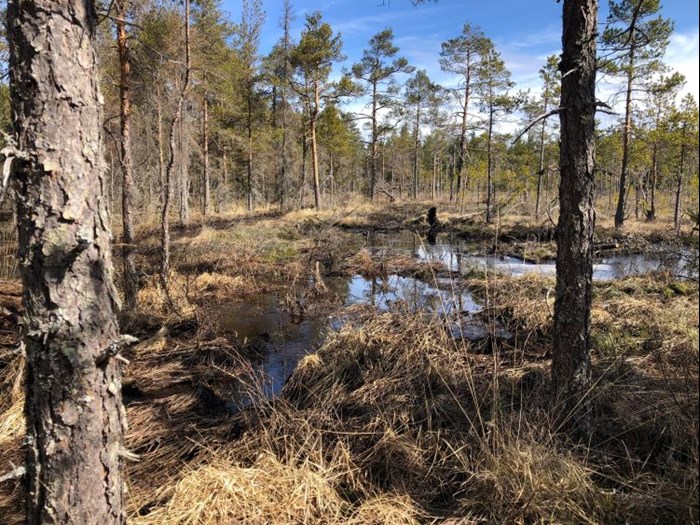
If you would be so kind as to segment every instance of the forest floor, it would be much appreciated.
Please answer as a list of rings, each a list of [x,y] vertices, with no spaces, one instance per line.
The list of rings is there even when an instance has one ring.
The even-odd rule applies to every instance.
[[[340,210],[220,215],[175,231],[170,299],[165,298],[158,281],[158,228],[142,227],[138,235],[139,311],[123,313],[122,327],[141,341],[125,352],[124,395],[129,424],[125,446],[140,459],[126,463],[128,520],[137,524],[299,524],[684,523],[698,522],[698,355],[698,280],[662,271],[595,282],[592,314],[593,426],[586,442],[571,442],[561,434],[549,414],[549,374],[554,278],[551,274],[527,274],[517,277],[476,269],[463,272],[437,261],[370,249],[373,234],[413,232],[420,243],[432,231],[426,220],[428,205],[411,203]],[[23,360],[18,344],[22,286],[17,279],[0,280],[0,477],[22,463],[23,415]],[[512,216],[486,226],[479,216],[439,208],[437,234],[468,243],[477,254],[511,257],[526,262],[551,261],[557,252],[553,225]],[[444,314],[397,301],[380,310],[375,304],[347,304],[347,281],[357,275],[379,284],[394,276],[466,291],[483,306],[473,316],[484,329],[478,337],[458,337]],[[260,297],[273,297],[275,314],[300,327],[309,320],[326,325],[330,316],[344,321],[306,341],[306,354],[274,397],[258,372],[272,335],[234,328],[223,318],[256,304]],[[595,249],[599,255],[643,254],[665,246],[698,250],[698,233],[673,234],[668,223],[634,223],[619,233],[603,219],[596,231]],[[21,479],[0,482],[0,523],[23,523],[23,493]]]

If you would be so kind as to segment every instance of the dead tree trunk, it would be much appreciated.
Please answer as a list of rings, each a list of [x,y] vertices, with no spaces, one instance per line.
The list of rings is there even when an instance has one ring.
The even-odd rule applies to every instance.
[[[595,218],[593,203],[595,152],[595,101],[597,0],[565,0],[563,10],[563,52],[559,68],[562,74],[560,125],[561,129],[560,170],[561,179],[559,193],[560,209],[557,237],[556,298],[554,316],[554,341],[552,371],[553,388],[561,423],[575,432],[585,432],[590,423],[589,399],[591,384],[590,355],[590,316],[592,285],[592,263],[593,233]]]
[[[120,67],[120,107],[121,135],[120,139],[122,172],[122,200],[123,244],[122,248],[124,297],[126,306],[130,311],[137,307],[137,288],[136,273],[133,253],[135,238],[132,214],[132,206],[135,189],[134,182],[130,133],[131,125],[131,108],[130,85],[131,70],[128,38],[126,30],[127,0],[117,0],[115,5],[116,9],[117,43]]]
[[[19,254],[24,290],[25,323],[23,331],[27,357],[26,424],[27,523],[83,523],[124,524],[122,479],[120,469],[122,452],[123,416],[120,366],[111,353],[118,341],[117,313],[119,306],[113,280],[108,211],[106,205],[100,97],[95,49],[96,17],[93,3],[62,0],[9,1],[10,84],[15,136],[23,158],[15,160]]]

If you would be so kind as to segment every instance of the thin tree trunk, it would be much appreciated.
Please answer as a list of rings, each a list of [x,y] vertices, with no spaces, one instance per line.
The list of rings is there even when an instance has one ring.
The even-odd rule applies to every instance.
[[[373,203],[375,197],[377,178],[377,147],[378,137],[377,114],[377,105],[378,101],[377,96],[377,81],[372,82],[372,107],[371,124],[372,128],[371,133],[371,145],[370,152],[371,156],[370,173],[370,199]]]
[[[135,190],[134,183],[130,134],[131,124],[131,113],[130,80],[131,74],[129,44],[126,29],[127,4],[128,0],[116,0],[115,6],[116,10],[117,44],[120,67],[120,113],[121,135],[120,139],[122,174],[122,211],[123,231],[122,248],[124,296],[126,308],[130,310],[137,309],[137,285],[134,258],[134,246],[135,238],[132,214],[132,204]]]
[[[299,207],[303,209],[304,203],[306,180],[307,164],[308,154],[308,140],[305,130],[302,134],[302,160],[301,175],[299,195]]]
[[[180,211],[179,209],[180,224],[183,228],[189,221],[190,212],[189,205],[190,184],[189,177],[189,166],[190,158],[187,119],[186,101],[184,99],[182,104],[178,106],[179,118],[178,122],[180,149],[180,183],[179,187],[180,193]]]
[[[120,336],[117,322],[118,298],[114,287],[104,172],[104,151],[97,62],[95,48],[97,16],[92,2],[74,2],[66,0],[11,0],[8,5],[8,37],[10,49],[10,92],[13,110],[13,125],[18,147],[27,156],[14,161],[20,269],[24,288],[23,342],[26,350],[27,376],[25,395],[26,436],[24,442],[26,457],[27,523],[83,523],[124,524],[121,466],[124,410],[121,402],[121,367],[109,352]]]
[[[315,205],[316,211],[321,209],[320,183],[319,176],[318,153],[316,134],[316,125],[320,104],[318,84],[314,84],[314,100],[312,112],[310,120],[311,149],[314,192]]]
[[[459,154],[457,158],[456,174],[457,174],[456,192],[459,196],[462,186],[462,174],[467,153],[467,144],[468,108],[471,85],[470,80],[471,74],[467,72],[465,83],[464,105],[461,122],[459,148]],[[465,186],[468,185],[468,180],[465,179]]]
[[[680,155],[680,159],[679,172],[676,181],[675,203],[674,208],[674,227],[676,232],[680,232],[681,226],[681,200],[682,196],[683,174],[685,169],[686,137],[687,129],[684,123],[682,130],[682,139]]]
[[[253,138],[252,105],[252,82],[248,80],[247,93],[247,125],[246,123],[247,132],[247,208],[250,213],[254,210],[254,198],[253,175]]]
[[[416,112],[415,134],[414,137],[413,162],[413,199],[417,201],[418,195],[418,179],[419,169],[418,164],[420,133],[420,106],[418,106]]]
[[[654,221],[656,218],[656,188],[658,176],[658,143],[655,142],[653,146],[652,159],[652,164],[649,183],[650,185],[650,208],[647,213],[647,221]]]
[[[160,89],[156,87],[156,105],[157,127],[158,155],[158,163],[160,183],[161,193],[161,202],[162,200],[163,189],[165,185],[165,162],[163,146],[162,114],[162,103],[160,93]]]
[[[203,135],[202,139],[203,153],[203,173],[204,195],[203,213],[205,217],[210,213],[210,203],[211,199],[210,190],[209,150],[208,121],[208,106],[207,93],[204,94],[203,109]]]
[[[536,198],[535,217],[538,221],[540,217],[541,188],[542,190],[542,178],[544,173],[545,153],[546,119],[543,119],[541,126],[540,134],[539,159],[537,177]],[[548,109],[548,94],[545,86],[545,93],[543,101],[543,111],[546,113]]]
[[[632,97],[634,62],[634,53],[632,49],[630,55],[625,107],[625,119],[622,138],[622,162],[617,206],[615,216],[615,227],[620,228],[624,225],[627,187],[627,180],[629,161],[630,140],[632,121]]]
[[[552,373],[553,388],[560,422],[564,427],[585,435],[590,425],[590,396],[591,380],[590,349],[590,314],[592,291],[592,253],[595,216],[593,205],[595,153],[595,116],[596,110],[595,87],[596,66],[597,0],[564,0],[563,15],[563,52],[559,69],[563,74],[560,106],[567,108],[560,113],[561,140],[560,157],[560,210],[557,234],[556,296],[554,314],[554,331]]]
[[[184,102],[188,93],[190,84],[190,0],[185,0],[185,78],[178,98],[177,105],[172,117],[169,135],[170,154],[166,170],[165,184],[163,194],[163,205],[161,219],[161,282],[164,292],[168,294],[168,285],[170,270],[170,237],[169,220],[172,182],[175,162],[176,142],[176,132],[182,113]]]
[[[492,219],[492,205],[493,183],[493,166],[492,143],[494,113],[493,109],[490,109],[489,114],[489,119],[487,137],[487,170],[486,205],[486,224],[490,224]]]

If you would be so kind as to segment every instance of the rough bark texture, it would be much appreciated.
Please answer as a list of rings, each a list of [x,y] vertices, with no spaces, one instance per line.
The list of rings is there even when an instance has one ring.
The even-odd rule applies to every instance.
[[[597,0],[565,0],[563,11],[563,50],[560,68],[562,75],[561,106],[565,108],[560,114],[561,132],[560,163],[560,215],[557,230],[558,241],[556,298],[554,320],[554,342],[552,371],[553,387],[562,424],[576,432],[585,432],[589,425],[590,414],[588,401],[591,375],[589,350],[592,279],[592,253],[595,216],[593,204],[595,146],[594,137],[596,102],[595,96]]]
[[[320,211],[321,205],[320,182],[319,173],[318,152],[316,132],[316,126],[320,109],[320,96],[318,83],[314,83],[314,101],[312,105],[312,112],[310,116],[310,134],[311,146],[312,166],[313,176],[314,198],[315,208]]]
[[[131,74],[130,55],[126,25],[127,0],[116,0],[115,5],[116,9],[117,45],[120,67],[120,113],[121,135],[120,139],[122,174],[122,202],[123,244],[122,249],[124,297],[126,308],[131,310],[137,308],[137,284],[134,257],[134,248],[135,236],[132,215],[132,205],[135,191],[131,144],[131,101],[130,92]]]
[[[93,2],[62,0],[12,0],[8,7],[12,97],[14,128],[19,146],[28,156],[15,164],[20,267],[24,286],[25,325],[24,331],[27,359],[26,387],[28,523],[94,523],[107,524],[124,523],[122,481],[120,470],[123,424],[121,393],[121,372],[116,361],[108,357],[108,351],[119,336],[116,315],[119,305],[113,282],[108,211],[106,207],[100,101],[94,43],[96,18]]]

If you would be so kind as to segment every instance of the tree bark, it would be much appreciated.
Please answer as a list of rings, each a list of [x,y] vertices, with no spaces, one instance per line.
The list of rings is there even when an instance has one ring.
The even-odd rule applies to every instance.
[[[172,196],[172,185],[175,162],[176,144],[176,133],[183,111],[183,106],[190,86],[190,44],[189,40],[190,32],[190,0],[185,0],[185,78],[178,97],[177,106],[172,117],[169,134],[170,153],[165,174],[165,184],[163,190],[163,205],[161,217],[161,284],[167,296],[170,270],[170,238],[169,219]],[[188,193],[188,189],[181,190]]]
[[[117,313],[119,306],[113,278],[108,211],[106,205],[101,112],[95,48],[96,16],[93,3],[64,0],[10,0],[8,7],[10,55],[10,83],[14,128],[19,148],[27,157],[15,160],[19,253],[24,290],[25,321],[23,335],[27,359],[26,406],[27,486],[28,490],[27,523],[83,523],[124,524],[122,476],[120,471],[124,414],[121,398],[121,372],[117,361],[107,352],[118,339]]]
[[[464,105],[462,115],[460,131],[459,150],[459,154],[457,157],[456,173],[457,177],[456,184],[456,193],[458,197],[462,187],[462,176],[464,163],[467,153],[467,142],[468,116],[468,105],[470,100],[471,82],[471,73],[468,72],[465,79]],[[468,180],[465,179],[465,186],[468,185]],[[470,71],[470,65],[468,65],[466,70]],[[449,199],[452,200],[452,195]]]
[[[615,227],[620,228],[624,225],[625,215],[627,184],[627,178],[629,166],[629,161],[630,139],[632,123],[632,99],[633,75],[635,59],[633,49],[630,54],[629,67],[627,82],[625,110],[625,119],[622,138],[622,162],[617,205],[615,216]],[[630,30],[634,39],[634,26]]]
[[[253,113],[252,103],[253,89],[252,80],[249,79],[246,84],[247,100],[247,121],[246,121],[247,137],[247,208],[250,213],[254,210],[254,198],[253,175],[253,132],[252,111]]]
[[[420,106],[418,106],[416,110],[415,134],[414,138],[413,159],[413,199],[417,201],[418,195],[418,184],[419,168],[418,163],[420,140]]]
[[[203,159],[203,173],[204,195],[203,212],[204,216],[208,215],[210,211],[211,198],[210,185],[209,154],[208,118],[208,104],[207,95],[205,92],[203,103],[203,130],[202,137]]]
[[[565,108],[560,114],[561,137],[560,160],[560,211],[557,233],[556,297],[554,316],[554,331],[552,373],[553,388],[561,425],[576,433],[585,433],[590,425],[590,390],[591,386],[590,347],[590,316],[592,285],[592,254],[595,217],[593,205],[595,151],[595,114],[596,110],[595,89],[596,64],[597,0],[565,0],[563,8],[563,52],[559,68],[562,73],[561,107]]]
[[[371,138],[371,145],[370,152],[371,156],[370,173],[370,201],[374,202],[376,190],[377,176],[377,146],[379,135],[378,130],[377,105],[378,101],[377,88],[377,82],[376,80],[372,82],[372,93]]]
[[[131,103],[130,90],[131,74],[130,53],[126,26],[127,6],[128,0],[116,0],[115,6],[116,10],[117,44],[120,67],[120,112],[121,134],[120,140],[122,173],[122,207],[123,237],[122,241],[123,279],[125,306],[130,310],[134,310],[137,306],[137,284],[134,257],[134,246],[135,238],[132,214],[132,206],[135,191],[130,133],[131,129]]]
[[[682,194],[683,176],[685,168],[686,142],[687,129],[685,122],[682,129],[682,139],[680,153],[680,157],[679,172],[676,179],[675,204],[674,205],[674,227],[676,232],[680,232],[681,226],[681,202]]]
[[[486,224],[490,224],[492,219],[492,208],[493,186],[493,164],[492,143],[494,116],[494,111],[492,106],[489,110],[489,119],[487,135],[487,184],[486,193],[487,191],[486,200]],[[492,93],[489,97],[492,98]]]
[[[311,147],[312,163],[313,179],[315,206],[316,210],[321,210],[320,180],[319,177],[318,152],[316,130],[316,125],[318,117],[320,105],[319,92],[318,84],[314,84],[314,100],[312,110],[310,117],[310,129]]]

